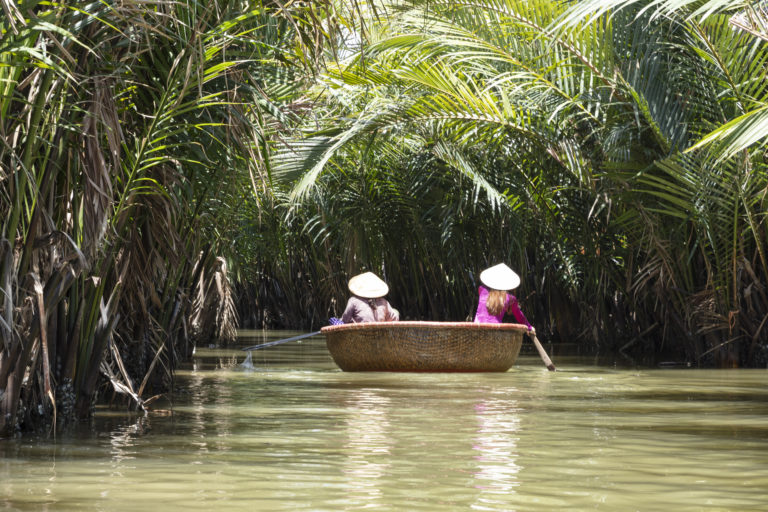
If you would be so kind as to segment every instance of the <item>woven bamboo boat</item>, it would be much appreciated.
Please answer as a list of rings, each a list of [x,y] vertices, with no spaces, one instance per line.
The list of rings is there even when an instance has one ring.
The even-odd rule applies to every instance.
[[[328,349],[336,364],[344,371],[450,372],[505,372],[515,363],[520,351],[525,326],[517,324],[496,324],[402,321],[398,322],[375,322],[326,326],[320,330],[325,336]]]

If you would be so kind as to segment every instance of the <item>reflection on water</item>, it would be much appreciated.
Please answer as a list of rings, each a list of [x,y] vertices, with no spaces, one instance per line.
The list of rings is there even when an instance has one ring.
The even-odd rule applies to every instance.
[[[118,427],[109,434],[110,450],[112,473],[113,476],[122,476],[122,470],[136,458],[134,447],[138,438],[139,438],[148,432],[150,419],[146,416],[141,416],[134,422]]]
[[[391,453],[390,448],[391,437],[390,424],[387,418],[387,409],[391,400],[379,395],[373,390],[366,389],[353,394],[345,404],[345,408],[350,412],[345,424],[348,440],[344,445],[344,451],[347,455],[342,471],[346,479],[346,492],[352,501],[365,503],[373,508],[382,500],[381,480],[387,473]]]
[[[582,510],[768,511],[768,389],[765,370],[638,369],[596,365],[594,361],[558,358],[558,373],[546,372],[536,354],[524,355],[516,366],[504,374],[437,374],[343,373],[334,366],[321,336],[254,352],[248,361],[241,350],[199,349],[194,361],[176,375],[179,388],[171,401],[156,402],[158,409],[143,417],[101,409],[92,425],[60,434],[56,441],[31,437],[0,441],[0,509],[65,511],[204,510],[334,511],[341,510],[468,510],[523,511]],[[290,331],[242,338],[243,346],[295,335]]]
[[[492,390],[484,393],[488,398],[478,402],[475,406],[478,422],[477,434],[474,440],[473,449],[479,453],[474,457],[477,462],[477,466],[473,476],[476,481],[475,487],[482,490],[483,494],[495,494],[508,495],[515,492],[515,488],[520,485],[518,475],[522,468],[517,464],[520,422],[519,411],[515,399],[494,397]],[[518,392],[513,388],[506,388],[497,393],[500,396],[515,396]],[[482,501],[487,505],[496,501],[485,497]]]

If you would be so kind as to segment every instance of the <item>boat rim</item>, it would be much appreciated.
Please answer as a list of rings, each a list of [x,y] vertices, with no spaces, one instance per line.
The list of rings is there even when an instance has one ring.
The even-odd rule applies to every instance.
[[[499,331],[497,330],[512,331],[528,331],[525,325],[513,323],[490,323],[468,322],[415,321],[407,320],[405,321],[371,322],[366,322],[325,326],[321,328],[321,333],[332,333],[338,331],[342,331],[362,329],[385,328],[407,328],[422,327],[445,328],[472,328],[478,330]]]

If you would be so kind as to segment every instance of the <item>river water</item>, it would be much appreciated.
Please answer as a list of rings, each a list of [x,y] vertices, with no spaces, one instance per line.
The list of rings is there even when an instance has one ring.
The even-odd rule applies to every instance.
[[[160,400],[146,417],[100,408],[91,426],[50,438],[32,437],[0,440],[0,510],[51,511],[224,510],[228,511],[451,510],[512,511],[768,511],[768,371],[642,368],[550,353],[559,371],[550,374],[528,344],[515,367],[503,374],[461,374],[341,373],[325,350],[323,336],[254,351],[250,361],[240,349],[199,349],[192,363],[177,373],[174,400]],[[296,334],[292,332],[247,332],[239,339],[243,346]]]

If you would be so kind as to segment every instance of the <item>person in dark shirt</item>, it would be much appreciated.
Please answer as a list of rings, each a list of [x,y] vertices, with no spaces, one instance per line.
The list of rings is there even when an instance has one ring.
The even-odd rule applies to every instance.
[[[351,323],[399,321],[399,313],[384,297],[389,291],[388,285],[373,272],[367,272],[351,278],[348,284],[348,288],[353,295],[349,299],[341,319],[344,324]]]

